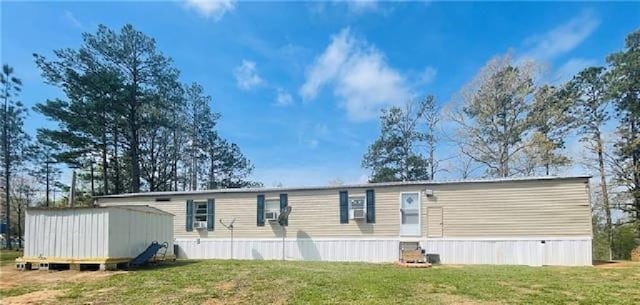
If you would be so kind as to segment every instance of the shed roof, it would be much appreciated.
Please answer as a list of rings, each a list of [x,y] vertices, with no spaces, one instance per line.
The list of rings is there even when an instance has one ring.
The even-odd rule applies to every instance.
[[[226,193],[256,193],[279,192],[301,191],[341,189],[382,187],[386,187],[412,185],[422,185],[426,186],[431,185],[466,184],[467,183],[501,183],[510,182],[533,181],[564,180],[588,180],[592,176],[584,175],[578,175],[576,176],[547,176],[525,177],[493,178],[454,180],[444,180],[393,182],[354,184],[346,185],[324,186],[292,187],[252,188],[236,188],[192,191],[175,191],[153,192],[128,193],[113,195],[97,196],[93,198],[118,198],[141,197],[163,197],[183,195],[215,194]]]
[[[97,209],[119,209],[130,210],[147,213],[158,214],[163,214],[167,215],[176,216],[174,214],[161,210],[157,208],[146,205],[116,205],[112,206],[91,206],[69,207],[30,207],[26,210],[31,211],[61,211],[74,210]]]

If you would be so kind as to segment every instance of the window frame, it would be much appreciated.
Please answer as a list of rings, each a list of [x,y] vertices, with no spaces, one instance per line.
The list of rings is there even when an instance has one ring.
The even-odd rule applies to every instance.
[[[352,199],[354,200],[361,199],[362,201],[362,208],[365,212],[365,214],[367,209],[366,198],[366,194],[353,194],[355,195],[348,194],[348,199],[347,197],[348,205],[348,209],[350,210],[354,209],[353,205],[352,204]]]
[[[348,218],[355,221],[365,220],[366,222],[367,209],[366,194],[356,193],[358,194],[348,194],[347,200],[348,202]],[[362,209],[364,214],[364,218],[354,218],[354,214],[356,209]],[[353,200],[362,200],[362,208],[358,207],[354,207],[352,203]]]
[[[206,201],[193,201],[193,220],[195,225],[195,222],[208,222],[208,202]],[[200,205],[204,205],[204,213],[199,213],[198,210]],[[204,220],[198,220],[198,217],[204,217]]]
[[[263,218],[266,220],[266,213],[269,212],[275,212],[279,215],[281,211],[280,210],[280,198],[265,198]],[[275,208],[270,208],[270,204],[271,202],[271,206],[275,206]]]

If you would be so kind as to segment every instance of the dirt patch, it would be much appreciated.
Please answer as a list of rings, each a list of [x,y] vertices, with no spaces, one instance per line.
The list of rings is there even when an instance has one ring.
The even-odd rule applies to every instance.
[[[46,290],[37,291],[17,296],[8,297],[4,298],[2,304],[11,305],[41,304],[51,304],[55,302],[57,297],[64,295],[64,291],[60,290],[48,290],[44,289]]]
[[[199,287],[188,287],[183,289],[184,292],[189,293],[198,294],[206,292],[206,289]]]
[[[0,289],[6,289],[25,285],[42,284],[52,284],[68,282],[85,282],[105,279],[113,275],[127,273],[127,271],[116,271],[112,272],[98,271],[75,271],[71,270],[63,271],[42,271],[38,270],[26,271],[20,271],[14,268],[8,267],[3,267],[0,271]]]
[[[603,269],[616,268],[627,268],[640,267],[640,262],[622,261],[597,261],[595,262],[594,263],[594,267]]]
[[[209,299],[204,302],[203,305],[213,305],[232,304],[241,304],[238,302],[234,302],[232,303],[227,300],[228,299],[221,300],[223,299]]]
[[[228,292],[231,291],[235,289],[237,285],[235,282],[236,281],[224,281],[226,282],[222,282],[216,285],[216,287],[224,292]]]
[[[631,260],[635,262],[640,262],[640,246],[639,246],[632,250],[630,256],[631,256]]]

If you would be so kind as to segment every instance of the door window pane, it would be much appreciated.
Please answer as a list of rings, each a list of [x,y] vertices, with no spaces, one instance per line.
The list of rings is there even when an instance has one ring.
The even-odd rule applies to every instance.
[[[419,214],[415,213],[402,213],[402,224],[419,224]]]
[[[402,209],[405,210],[417,210],[419,207],[419,201],[418,194],[416,193],[405,193],[407,194],[402,194]]]

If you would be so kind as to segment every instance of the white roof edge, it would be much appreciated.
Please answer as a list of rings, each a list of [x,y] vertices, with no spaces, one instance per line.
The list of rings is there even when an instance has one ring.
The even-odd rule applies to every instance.
[[[591,175],[577,175],[575,176],[539,176],[519,177],[497,178],[468,179],[464,180],[439,180],[430,181],[426,180],[418,181],[394,182],[371,183],[328,186],[276,187],[258,188],[236,188],[192,191],[172,191],[154,192],[126,193],[114,195],[95,196],[94,199],[110,198],[147,197],[162,197],[182,195],[216,194],[223,193],[261,193],[290,191],[323,190],[337,189],[360,188],[385,187],[412,185],[440,185],[470,183],[486,183],[549,180],[590,179]]]
[[[104,207],[111,208],[115,208],[133,210],[140,212],[149,212],[157,214],[163,214],[172,216],[176,216],[173,214],[165,211],[148,205],[109,205],[111,206],[106,206]]]
[[[90,209],[119,209],[134,210],[140,212],[149,212],[159,214],[164,214],[174,216],[176,215],[165,211],[148,205],[112,205],[106,206],[96,205],[94,206],[89,206],[67,207],[28,207],[27,210],[32,211],[46,211],[67,210]]]

